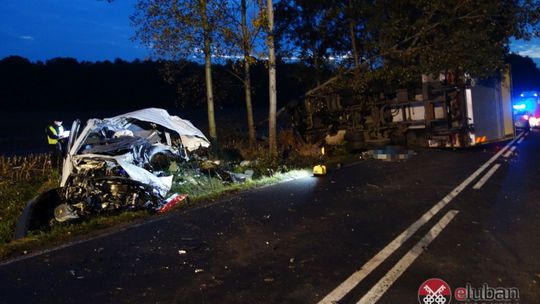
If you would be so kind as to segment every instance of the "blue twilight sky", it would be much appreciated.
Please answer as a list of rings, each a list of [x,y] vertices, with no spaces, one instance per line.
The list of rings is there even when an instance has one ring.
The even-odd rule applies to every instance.
[[[148,50],[141,48],[139,44],[130,40],[134,32],[130,24],[129,16],[133,13],[136,0],[116,0],[110,3],[103,0],[0,0],[0,59],[13,54],[28,58],[33,61],[40,60],[45,60],[56,57],[72,57],[82,60],[92,61],[119,58],[130,60],[137,58],[143,59],[149,55]]]
[[[110,3],[104,0],[0,0],[0,59],[12,55],[18,55],[34,61],[45,60],[56,57],[72,57],[80,60],[93,61],[120,58],[127,60],[132,60],[136,58],[143,59],[149,56],[149,51],[130,39],[134,32],[130,24],[129,16],[133,13],[136,0],[116,0]],[[531,57],[540,65],[540,40],[525,42],[513,42],[511,46],[512,51]]]

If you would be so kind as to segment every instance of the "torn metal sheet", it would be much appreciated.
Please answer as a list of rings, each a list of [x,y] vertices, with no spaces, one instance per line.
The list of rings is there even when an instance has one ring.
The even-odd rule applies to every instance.
[[[129,124],[129,120],[132,119],[158,124],[179,134],[182,139],[182,143],[189,151],[193,151],[201,147],[209,147],[210,143],[201,131],[194,126],[190,121],[182,119],[179,117],[170,115],[166,110],[157,108],[148,108],[146,109],[140,110],[105,119],[109,121],[113,124],[118,124],[125,125]]]
[[[172,182],[173,176],[159,177],[154,175],[148,171],[142,168],[125,161],[120,158],[116,158],[118,163],[126,172],[129,176],[133,179],[152,186],[155,187],[162,196],[165,196],[172,186]]]

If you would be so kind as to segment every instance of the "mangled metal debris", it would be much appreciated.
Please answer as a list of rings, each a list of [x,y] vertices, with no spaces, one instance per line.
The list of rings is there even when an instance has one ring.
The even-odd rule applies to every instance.
[[[58,195],[58,199],[52,210],[49,201],[48,206],[49,215],[59,222],[63,222],[106,212],[125,210],[149,210],[159,212],[164,212],[185,199],[186,195],[174,195],[168,199],[165,197],[172,187],[173,176],[165,173],[171,162],[180,162],[188,160],[190,153],[202,147],[207,148],[210,144],[205,135],[190,122],[169,114],[165,109],[149,108],[105,119],[90,119],[82,129],[78,120],[73,123],[66,156],[64,161],[60,188],[55,190]],[[34,206],[40,203],[34,201]]]
[[[59,222],[79,216],[106,211],[125,209],[129,210],[144,209],[159,211],[167,204],[165,196],[171,188],[173,176],[164,174],[162,162],[186,159],[188,153],[202,147],[209,147],[209,142],[202,132],[188,121],[169,114],[165,109],[149,108],[101,120],[91,118],[81,132],[76,132],[79,128],[77,121],[72,128],[76,137],[70,138],[68,151],[63,167],[61,184],[63,204],[57,207],[62,209],[55,213],[55,217]]]

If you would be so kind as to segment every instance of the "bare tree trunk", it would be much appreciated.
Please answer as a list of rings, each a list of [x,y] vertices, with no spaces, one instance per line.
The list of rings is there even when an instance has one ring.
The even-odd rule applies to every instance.
[[[321,68],[318,53],[318,52],[314,47],[314,54],[313,54],[315,73],[315,78],[317,86],[320,86],[321,84]]]
[[[350,19],[349,26],[351,41],[355,66],[356,67],[360,66],[359,65],[359,58],[356,40],[356,34],[355,32],[356,24],[353,17],[351,15]],[[351,10],[353,9],[352,0],[349,0],[349,9]]]
[[[241,3],[242,25],[243,44],[244,56],[244,82],[245,96],[247,117],[248,129],[248,138],[250,147],[254,147],[255,142],[256,138],[252,104],[251,86],[250,73],[250,39],[247,27],[247,9],[246,0],[242,0]]]
[[[274,33],[273,31],[274,27],[273,5],[272,0],[267,0],[267,8],[268,30],[268,35],[267,42],[268,46],[269,64],[269,153],[274,156],[277,155],[277,145],[276,122],[277,95],[276,82],[276,60],[275,56]]]
[[[207,10],[207,0],[199,0],[200,7],[201,9],[202,23],[204,34],[204,44],[205,66],[206,94],[207,92],[207,111],[209,127],[209,133],[210,139],[213,145],[217,145],[217,135],[215,119],[214,103],[213,92],[212,80],[211,61],[211,48],[210,27],[208,19]]]

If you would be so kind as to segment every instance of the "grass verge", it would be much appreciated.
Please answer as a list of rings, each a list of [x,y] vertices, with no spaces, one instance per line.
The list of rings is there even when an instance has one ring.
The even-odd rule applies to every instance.
[[[82,222],[56,225],[47,231],[31,231],[27,237],[19,240],[11,240],[16,222],[27,201],[37,194],[48,189],[56,187],[55,178],[40,180],[12,185],[8,187],[0,188],[0,198],[3,202],[0,212],[2,218],[0,224],[0,260],[19,255],[29,254],[33,251],[55,247],[71,241],[103,234],[109,229],[117,229],[123,225],[127,225],[157,215],[142,211],[133,212],[131,211],[113,215],[104,215],[86,220]],[[278,173],[271,176],[264,176],[257,179],[239,183],[224,184],[211,179],[207,180],[212,186],[206,187],[204,191],[195,191],[196,194],[190,196],[188,202],[177,208],[184,209],[207,202],[211,202],[217,199],[242,191],[311,175],[308,170],[293,170],[285,173]],[[185,187],[178,187],[172,190],[190,190]]]

